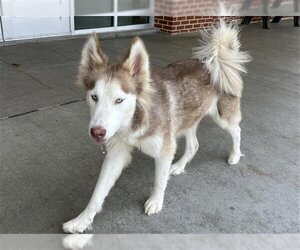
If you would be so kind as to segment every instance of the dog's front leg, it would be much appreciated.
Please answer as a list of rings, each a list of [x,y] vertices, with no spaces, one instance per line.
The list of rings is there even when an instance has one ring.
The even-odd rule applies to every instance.
[[[130,150],[131,152],[131,147],[125,144],[118,144],[109,149],[106,156],[104,161],[102,167],[97,183],[92,196],[86,208],[79,216],[68,222],[64,223],[63,228],[64,232],[75,233],[81,233],[87,229],[91,227],[94,217],[97,213],[101,211],[102,205],[106,197],[120,175],[123,169],[126,165],[130,163],[131,159]]]
[[[176,144],[177,143],[174,142],[170,143],[166,144],[168,145],[164,145],[159,155],[155,160],[155,176],[153,193],[152,194],[145,204],[145,213],[148,215],[155,214],[161,211],[163,204],[164,194],[169,176],[169,172],[170,168],[176,149]]]

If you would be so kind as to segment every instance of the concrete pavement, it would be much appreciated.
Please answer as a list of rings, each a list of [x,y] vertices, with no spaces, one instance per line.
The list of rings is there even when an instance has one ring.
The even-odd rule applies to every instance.
[[[93,233],[295,233],[300,231],[299,212],[299,123],[300,29],[292,26],[292,20],[272,25],[270,30],[263,30],[260,23],[247,26],[241,31],[243,47],[250,52],[254,59],[248,66],[249,73],[245,78],[245,89],[242,101],[243,120],[241,124],[242,132],[242,152],[246,155],[236,167],[225,164],[230,145],[230,137],[208,118],[204,119],[198,128],[199,151],[187,168],[185,174],[170,178],[165,197],[164,209],[157,215],[148,217],[143,212],[143,206],[150,193],[154,172],[154,161],[140,152],[135,152],[132,164],[123,174],[107,198],[102,211],[94,220]],[[89,139],[87,130],[89,115],[83,93],[74,85],[80,52],[85,39],[81,38],[24,43],[0,47],[0,134],[1,138],[0,177],[0,233],[60,233],[62,223],[76,216],[85,208],[97,180],[104,154],[99,146]],[[156,33],[142,36],[150,53],[153,67],[158,67],[191,56],[191,48],[197,45],[197,34],[171,36],[166,34]],[[102,49],[115,60],[126,52],[132,37],[101,40]],[[181,140],[178,149],[177,158],[183,153],[184,144]]]

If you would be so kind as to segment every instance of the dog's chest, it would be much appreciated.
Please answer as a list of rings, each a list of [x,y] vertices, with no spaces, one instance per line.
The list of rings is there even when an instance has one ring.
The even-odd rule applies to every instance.
[[[155,135],[154,136],[148,137],[144,139],[129,139],[129,143],[137,148],[147,155],[152,157],[154,158],[158,157],[162,147],[163,141],[164,140],[160,137],[162,136]]]

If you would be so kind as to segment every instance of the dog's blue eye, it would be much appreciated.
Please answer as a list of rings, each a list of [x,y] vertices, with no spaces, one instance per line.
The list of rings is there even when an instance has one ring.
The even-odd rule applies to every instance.
[[[115,101],[116,104],[119,104],[123,102],[125,100],[121,98],[117,98]]]
[[[98,98],[97,95],[91,95],[91,97],[94,102],[98,102]]]

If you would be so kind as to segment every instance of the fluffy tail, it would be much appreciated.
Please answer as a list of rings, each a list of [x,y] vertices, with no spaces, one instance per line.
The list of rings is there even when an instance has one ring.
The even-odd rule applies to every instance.
[[[238,97],[242,97],[243,81],[241,75],[242,72],[247,73],[244,64],[250,61],[251,59],[250,55],[246,52],[240,51],[239,30],[236,24],[226,24],[224,20],[221,20],[212,30],[208,31],[205,30],[201,32],[202,38],[200,47],[194,48],[194,52],[193,57],[203,62],[205,67],[210,75],[211,83],[226,93]]]

